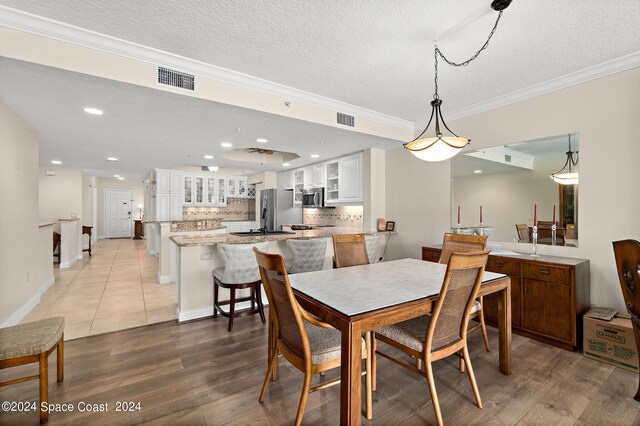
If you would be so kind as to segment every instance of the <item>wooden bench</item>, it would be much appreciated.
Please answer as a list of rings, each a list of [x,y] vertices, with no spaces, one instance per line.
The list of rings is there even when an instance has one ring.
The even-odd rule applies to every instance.
[[[46,319],[0,329],[0,369],[8,368],[31,363],[39,362],[39,374],[31,376],[0,382],[0,387],[30,380],[39,379],[39,395],[40,423],[46,423],[48,419],[48,411],[41,410],[42,403],[48,403],[48,357],[57,347],[57,382],[63,381],[64,371],[64,340],[64,317],[58,316]]]

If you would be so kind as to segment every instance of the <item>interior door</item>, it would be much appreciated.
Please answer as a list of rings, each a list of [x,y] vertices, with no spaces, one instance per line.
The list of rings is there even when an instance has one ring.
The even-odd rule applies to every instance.
[[[132,238],[132,219],[131,215],[132,191],[128,190],[113,190],[107,189],[105,192],[105,238]]]

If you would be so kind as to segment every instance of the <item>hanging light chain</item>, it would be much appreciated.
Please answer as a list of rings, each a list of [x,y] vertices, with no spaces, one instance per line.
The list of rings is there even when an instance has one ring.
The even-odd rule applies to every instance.
[[[466,66],[478,57],[480,53],[488,47],[489,43],[495,32],[498,26],[498,24],[503,14],[503,10],[500,10],[497,18],[493,28],[489,34],[487,39],[482,47],[472,56],[464,62],[457,63],[450,60],[441,52],[436,43],[435,46],[436,62],[436,76],[437,74],[437,57],[438,55],[448,64],[455,67]]]

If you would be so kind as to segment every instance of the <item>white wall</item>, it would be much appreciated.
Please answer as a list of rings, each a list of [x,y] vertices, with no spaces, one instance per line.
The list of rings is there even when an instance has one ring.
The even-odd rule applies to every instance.
[[[364,150],[363,155],[362,173],[363,177],[362,185],[363,189],[363,220],[365,232],[377,230],[377,218],[385,218],[385,151],[378,149],[372,148]]]
[[[50,165],[41,165],[39,179],[39,212],[41,220],[57,220],[61,218],[69,218],[71,213],[76,213],[79,218],[83,214],[82,180],[82,169],[78,167],[73,167]],[[54,176],[45,176],[45,170],[53,170],[57,174]]]
[[[37,131],[4,104],[0,102],[0,155],[3,160],[3,167],[0,167],[0,195],[3,201],[0,205],[0,297],[0,326],[15,325],[39,300],[39,287],[46,283],[37,281],[52,276],[40,262],[38,194],[39,151]],[[51,249],[52,235],[49,233],[49,263],[47,267],[52,268]],[[50,233],[52,227],[47,227]]]
[[[640,67],[448,123],[457,134],[472,138],[474,149],[540,138],[545,136],[576,132],[580,133],[580,185],[579,206],[580,248],[539,246],[539,253],[591,259],[591,304],[595,306],[610,306],[623,309],[624,305],[615,268],[611,241],[629,238],[640,240],[640,144],[638,140],[640,128]],[[387,217],[396,220],[397,235],[392,236],[388,250],[388,258],[420,257],[420,246],[441,242],[443,233],[450,227],[450,161],[439,163],[421,162],[400,147],[387,152],[386,173]],[[513,243],[502,247],[521,251],[528,250],[530,246]]]
[[[94,176],[89,176],[83,175],[82,182],[82,197],[83,201],[82,218],[82,224],[86,226],[91,226],[95,228],[97,224],[93,222],[93,211],[94,207],[92,207],[92,192],[93,188],[97,188],[97,178]]]
[[[144,184],[142,179],[131,179],[119,180],[115,178],[97,178],[97,186],[98,190],[97,199],[97,234],[100,238],[104,238],[105,234],[104,220],[105,202],[105,189],[124,189],[133,191],[132,214],[132,221],[139,218],[140,213],[136,206],[139,204],[144,204]]]

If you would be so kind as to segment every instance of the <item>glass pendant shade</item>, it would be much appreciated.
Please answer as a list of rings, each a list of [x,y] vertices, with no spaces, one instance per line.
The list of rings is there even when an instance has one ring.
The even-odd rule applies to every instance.
[[[579,176],[577,171],[572,168],[578,164],[577,152],[572,151],[571,146],[571,136],[569,133],[568,137],[569,149],[566,153],[567,159],[563,167],[558,172],[554,173],[549,176],[553,181],[561,185],[575,185],[579,183]],[[576,155],[574,160],[574,154]]]
[[[405,146],[413,155],[422,160],[435,162],[450,159],[458,153],[469,143],[468,139],[457,137],[449,137],[437,137],[423,138],[407,143]]]
[[[570,172],[572,173],[567,173],[555,174],[550,176],[553,181],[559,184],[564,185],[574,185],[579,183],[579,178],[577,172]]]

